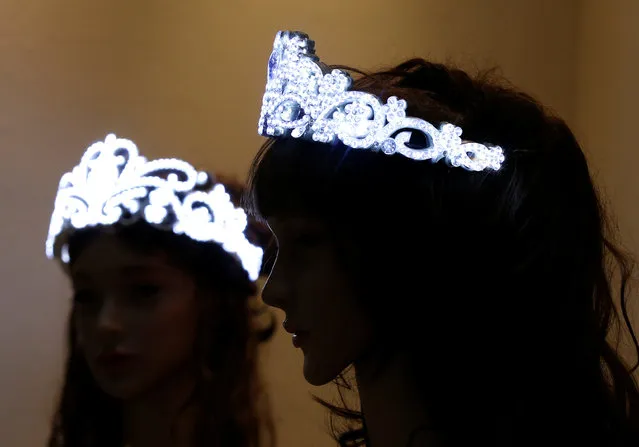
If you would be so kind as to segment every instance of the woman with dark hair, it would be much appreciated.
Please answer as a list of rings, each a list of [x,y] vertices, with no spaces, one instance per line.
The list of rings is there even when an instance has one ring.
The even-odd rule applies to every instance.
[[[308,382],[317,386],[338,378],[353,365],[362,412],[327,404],[335,413],[360,423],[338,437],[342,444],[381,447],[416,446],[626,446],[639,444],[639,393],[631,371],[607,339],[612,325],[622,321],[638,347],[627,313],[627,286],[631,264],[615,245],[582,150],[567,125],[529,96],[486,75],[473,77],[457,69],[419,59],[410,60],[390,70],[361,75],[354,82],[344,67],[328,67],[318,60],[311,40],[303,33],[281,32],[274,41],[258,132],[270,138],[258,154],[251,169],[247,205],[267,222],[277,239],[277,260],[262,295],[265,302],[287,312],[284,325],[304,354],[304,374]],[[620,315],[615,308],[614,296],[620,299]]]
[[[52,447],[130,447],[195,446],[256,447],[273,445],[272,421],[259,378],[256,361],[258,343],[269,339],[273,325],[260,328],[254,324],[256,284],[260,272],[265,234],[255,222],[248,225],[246,214],[234,204],[242,193],[240,185],[231,185],[235,198],[227,193],[223,184],[179,159],[148,160],[139,155],[134,142],[111,135],[89,147],[78,166],[61,178],[47,241],[47,256],[60,260],[71,280],[74,294],[69,326],[69,350],[63,386],[48,445]]]

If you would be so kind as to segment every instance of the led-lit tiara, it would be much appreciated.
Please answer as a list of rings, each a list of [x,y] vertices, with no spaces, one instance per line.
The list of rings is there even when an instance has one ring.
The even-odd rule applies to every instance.
[[[266,136],[302,138],[325,143],[332,143],[338,140],[347,146],[358,149],[380,150],[387,155],[398,153],[415,160],[430,160],[434,162],[444,159],[453,166],[479,171],[488,169],[499,170],[504,160],[503,150],[497,146],[487,146],[473,142],[461,142],[462,129],[446,122],[439,127],[421,119],[406,116],[406,100],[390,97],[385,104],[377,96],[364,92],[349,90],[352,80],[347,72],[330,68],[323,64],[315,54],[314,43],[306,34],[298,32],[279,31],[275,39],[273,51],[268,62],[268,75],[258,128],[259,134]],[[426,136],[431,145],[423,149],[415,149],[407,145],[413,132],[418,132]]]
[[[223,185],[219,183],[209,187],[213,182],[205,172],[199,172],[186,162],[176,159],[161,159],[150,161],[140,155],[136,146],[132,141],[109,134],[104,141],[95,142],[87,149],[80,162],[72,171],[63,175],[60,181],[46,243],[46,253],[49,258],[57,258],[67,264],[69,260],[67,243],[70,234],[74,231],[88,227],[112,225],[116,223],[129,224],[141,219],[158,228],[187,236],[196,241],[218,243],[224,250],[238,259],[252,281],[258,278],[262,262],[263,250],[249,242],[244,233],[247,226],[247,217],[243,209],[235,207]]]

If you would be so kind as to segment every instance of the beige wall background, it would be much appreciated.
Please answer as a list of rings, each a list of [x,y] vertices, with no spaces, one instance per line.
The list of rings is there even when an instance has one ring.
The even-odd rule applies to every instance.
[[[69,287],[56,265],[45,260],[43,244],[59,174],[76,163],[86,145],[112,131],[135,140],[148,157],[181,156],[201,167],[242,177],[261,140],[255,132],[272,39],[278,29],[302,29],[316,40],[319,54],[327,61],[372,69],[415,56],[455,62],[466,68],[500,66],[507,77],[557,110],[576,128],[611,199],[631,248],[639,241],[639,221],[635,207],[638,191],[633,168],[639,161],[632,129],[639,99],[639,34],[634,26],[639,15],[639,3],[634,0],[446,0],[364,0],[305,2],[288,0],[219,2],[199,0],[184,1],[60,0],[34,1],[0,0],[0,211],[2,215],[0,246],[0,446],[31,447],[44,445],[64,355],[63,334],[68,304]],[[264,353],[264,371],[273,397],[281,445],[331,446],[323,411],[310,401],[310,389],[301,378],[301,358],[281,331]]]
[[[639,183],[636,172],[639,161],[639,146],[636,134],[636,121],[639,116],[639,39],[639,2],[632,0],[616,0],[609,2],[587,0],[581,4],[578,27],[579,43],[577,47],[576,84],[574,127],[590,157],[591,163],[618,219],[619,225],[628,247],[635,253],[639,252]]]

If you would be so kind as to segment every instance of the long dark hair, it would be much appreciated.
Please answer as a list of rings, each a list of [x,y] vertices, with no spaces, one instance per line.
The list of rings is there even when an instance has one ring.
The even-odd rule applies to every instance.
[[[531,97],[504,83],[493,71],[473,77],[462,71],[416,58],[387,71],[362,76],[353,83],[353,90],[372,92],[385,100],[393,94],[408,101],[407,114],[438,124],[446,121],[462,127],[464,139],[503,147],[506,159],[499,172],[470,172],[440,163],[418,162],[405,157],[293,139],[268,140],[255,159],[250,172],[247,206],[261,217],[290,214],[316,217],[328,225],[362,299],[362,307],[375,321],[390,355],[393,346],[400,346],[412,353],[412,373],[420,387],[417,391],[433,415],[428,424],[451,446],[478,444],[501,446],[556,444],[571,445],[627,445],[639,443],[639,393],[630,369],[609,342],[610,329],[621,321],[639,350],[626,307],[632,262],[614,243],[614,233],[592,180],[584,154],[568,125]],[[365,442],[365,429],[336,434],[343,444]],[[339,416],[362,421],[360,413],[327,404]],[[416,148],[429,145],[416,137],[410,143]],[[620,314],[616,310],[614,297],[619,298]]]
[[[186,405],[193,404],[197,410],[195,441],[197,446],[272,447],[275,441],[274,429],[267,397],[260,381],[257,366],[258,343],[269,340],[274,330],[274,321],[256,326],[253,319],[263,312],[259,306],[250,305],[257,292],[255,283],[251,282],[239,263],[217,244],[197,242],[185,236],[158,229],[140,221],[130,225],[115,225],[110,228],[127,245],[144,253],[164,252],[171,261],[194,277],[204,299],[216,297],[215,316],[202,311],[198,328],[196,351],[200,358],[200,368],[196,389]],[[70,317],[68,331],[68,355],[63,387],[48,443],[48,447],[111,447],[124,445],[121,405],[98,387],[76,342],[76,335]],[[103,229],[95,228],[76,232],[69,239],[70,264],[74,262],[85,246]],[[251,220],[246,236],[259,246],[267,243],[269,237],[261,224]],[[236,202],[242,191],[242,185],[231,182],[226,188]]]

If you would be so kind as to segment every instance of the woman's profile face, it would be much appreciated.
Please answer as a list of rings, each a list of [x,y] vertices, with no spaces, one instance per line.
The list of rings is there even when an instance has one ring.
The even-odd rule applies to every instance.
[[[189,275],[169,263],[166,256],[142,254],[129,248],[115,235],[102,233],[89,242],[73,262],[70,272],[74,291],[73,322],[79,346],[98,385],[108,394],[121,399],[133,399],[165,383],[184,379],[192,371],[198,312],[195,281]]]
[[[285,329],[293,334],[293,343],[304,352],[304,376],[311,385],[322,385],[332,380],[347,367],[359,359],[369,347],[372,336],[369,322],[359,307],[354,290],[338,259],[334,246],[325,227],[316,220],[304,218],[269,218],[268,223],[277,240],[278,252],[274,267],[262,293],[263,300],[270,305],[282,309],[286,314]]]

